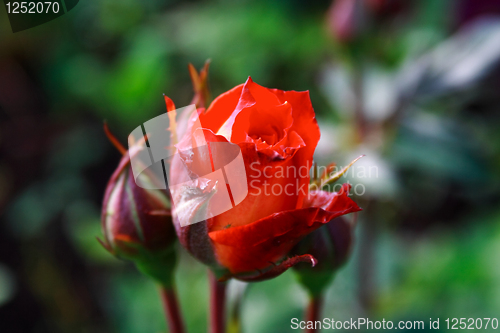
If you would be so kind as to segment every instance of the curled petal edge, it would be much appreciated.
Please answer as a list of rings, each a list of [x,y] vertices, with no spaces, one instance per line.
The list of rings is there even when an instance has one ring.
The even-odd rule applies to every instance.
[[[258,271],[252,274],[228,274],[223,276],[218,280],[222,282],[231,279],[229,278],[234,278],[243,281],[250,282],[254,282],[261,281],[273,278],[279,276],[290,268],[300,263],[305,262],[310,262],[312,267],[316,266],[318,262],[316,258],[309,254],[299,255],[284,260],[278,265],[271,266],[271,268],[265,271]]]

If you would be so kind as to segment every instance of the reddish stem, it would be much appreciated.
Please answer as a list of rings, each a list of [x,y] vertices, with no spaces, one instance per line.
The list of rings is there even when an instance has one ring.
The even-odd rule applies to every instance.
[[[226,282],[219,282],[217,278],[213,272],[209,270],[210,296],[210,333],[225,333],[226,329],[225,324],[225,318],[226,316],[225,312],[226,296]]]
[[[354,107],[355,125],[356,125],[359,143],[363,144],[366,140],[369,133],[369,125],[365,116],[364,104],[363,103],[364,99],[363,84],[363,71],[361,67],[362,65],[358,64],[358,68],[354,71],[353,78],[352,87],[355,98],[354,103]]]
[[[306,329],[305,333],[315,333],[320,331],[315,328],[316,327],[315,322],[316,321],[320,320],[321,310],[323,302],[323,298],[320,296],[314,296],[310,298],[310,302],[307,309],[306,314],[306,320],[307,322],[312,321],[313,325],[312,326],[313,328]]]
[[[377,286],[374,277],[377,276],[375,261],[376,248],[378,240],[379,230],[378,224],[373,212],[374,205],[377,203],[373,200],[364,204],[365,209],[359,237],[359,261],[358,265],[359,285],[358,295],[361,306],[368,315],[372,314],[373,307],[377,292]]]
[[[179,304],[174,288],[168,288],[161,287],[161,296],[165,311],[165,315],[166,315],[170,333],[184,333],[185,331],[183,320],[180,312],[180,308]]]

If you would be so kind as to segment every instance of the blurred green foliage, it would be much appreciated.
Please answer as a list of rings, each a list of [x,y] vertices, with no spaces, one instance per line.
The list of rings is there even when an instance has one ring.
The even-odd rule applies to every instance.
[[[161,93],[166,93],[179,107],[188,104],[193,94],[186,65],[191,61],[198,68],[210,57],[210,83],[214,97],[251,77],[262,86],[309,91],[323,132],[316,158],[322,165],[333,160],[341,163],[366,153],[365,164],[378,166],[377,178],[343,180],[366,185],[366,194],[356,199],[363,208],[352,260],[339,272],[326,294],[324,317],[343,319],[367,316],[397,320],[455,317],[495,317],[500,311],[500,272],[497,265],[500,246],[500,138],[498,134],[499,30],[498,17],[469,28],[460,20],[461,1],[407,1],[404,9],[379,18],[367,17],[362,35],[349,43],[335,41],[327,23],[330,1],[211,1],[105,0],[81,1],[69,14],[38,27],[12,35],[2,5],[0,9],[0,103],[1,119],[0,204],[2,211],[0,237],[0,322],[14,332],[162,332],[166,330],[156,286],[140,275],[131,264],[120,262],[106,252],[95,239],[100,233],[100,206],[106,182],[120,159],[101,129],[104,118],[122,141],[139,124],[165,111]],[[307,295],[288,272],[276,279],[248,286],[242,312],[243,332],[290,332],[290,318],[301,318]],[[183,252],[176,278],[189,332],[206,332],[208,296],[205,268]],[[361,103],[368,130],[363,138],[354,110]],[[352,83],[361,76],[361,98]]]

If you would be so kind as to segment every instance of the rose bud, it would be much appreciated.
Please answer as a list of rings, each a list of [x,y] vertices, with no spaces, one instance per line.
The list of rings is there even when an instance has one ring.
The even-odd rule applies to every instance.
[[[353,241],[353,231],[354,223],[351,223],[346,217],[342,216],[335,219],[308,235],[297,244],[291,251],[291,255],[299,255],[307,253],[312,255],[319,261],[315,267],[301,263],[293,267],[295,273],[298,280],[308,291],[314,297],[319,296],[330,283],[338,269],[345,264],[349,256]]]
[[[137,185],[130,164],[130,155],[135,151],[133,147],[127,152],[105,127],[106,133],[115,146],[122,152],[123,156],[117,168],[112,175],[107,185],[103,202],[101,219],[105,241],[100,243],[110,252],[121,259],[132,260],[142,272],[154,278],[164,285],[170,283],[171,274],[175,261],[174,245],[176,238],[170,211],[170,202],[165,190],[145,189]],[[141,182],[152,182],[157,181],[150,175],[143,172]]]
[[[173,191],[174,213],[174,222],[181,244],[198,259],[212,268],[219,278],[232,277],[248,281],[260,280],[276,276],[299,262],[304,261],[315,264],[315,259],[308,254],[287,259],[287,254],[305,236],[338,216],[361,210],[348,196],[348,185],[342,191],[331,193],[320,190],[309,191],[310,180],[309,171],[312,165],[312,157],[320,137],[320,132],[311,103],[308,92],[285,91],[266,88],[254,83],[250,77],[246,83],[238,86],[216,98],[205,112],[198,114],[202,128],[188,130],[178,146],[180,152],[172,162],[170,172],[175,184],[183,182],[175,180],[188,168],[194,180],[181,191]],[[213,143],[225,143],[227,148],[237,148],[241,151],[245,174],[248,194],[230,209],[220,214],[210,216],[202,213],[217,203],[210,199],[232,187],[222,182],[212,182],[203,178],[209,168],[224,158],[224,151],[214,150],[203,153],[198,150],[197,141],[201,134],[209,145]],[[181,219],[194,220],[192,224],[180,223]],[[202,215],[207,217],[201,222],[196,223]]]

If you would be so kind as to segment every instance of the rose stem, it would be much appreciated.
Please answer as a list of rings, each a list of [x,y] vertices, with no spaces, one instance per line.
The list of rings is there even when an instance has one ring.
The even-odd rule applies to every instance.
[[[180,312],[180,308],[179,304],[174,287],[170,286],[171,287],[161,287],[160,291],[161,297],[165,312],[169,328],[170,333],[185,333],[184,323]]]
[[[312,328],[308,329],[306,329],[305,333],[315,333],[319,331],[314,328],[315,327],[314,323],[316,322],[314,321],[320,320],[321,310],[323,302],[323,297],[319,295],[315,296],[311,296],[310,299],[309,304],[306,311],[306,320],[307,322],[312,321],[313,323]]]
[[[376,200],[370,200],[371,202],[364,201],[365,212],[363,213],[364,218],[361,222],[361,232],[359,242],[359,263],[358,272],[360,284],[359,286],[358,297],[363,308],[366,313],[370,314],[373,309],[373,303],[376,293],[376,287],[374,279],[376,275],[376,267],[374,257],[375,251],[378,241],[378,225],[375,220],[376,216],[372,212],[374,209],[368,206],[376,206]],[[355,116],[355,124],[358,135],[359,144],[364,145],[368,140],[374,129],[369,125],[365,116],[364,103],[364,93],[363,89],[364,75],[363,65],[362,61],[356,62],[353,74],[352,89],[354,94],[355,100],[354,112]],[[369,220],[371,223],[364,223]]]
[[[377,286],[375,282],[374,276],[376,276],[376,260],[375,256],[376,252],[376,248],[379,236],[379,229],[376,216],[373,211],[377,202],[374,199],[364,202],[364,217],[360,224],[359,247],[358,253],[359,259],[358,264],[359,284],[358,297],[361,305],[366,314],[372,314],[375,298],[377,294]]]
[[[363,71],[361,63],[357,63],[357,68],[353,71],[352,86],[352,90],[355,96],[354,103],[354,119],[358,137],[357,138],[358,143],[363,144],[367,138],[367,136],[369,133],[369,128],[368,123],[365,116],[364,103],[363,78]]]
[[[226,282],[219,282],[217,278],[213,272],[209,270],[210,296],[210,328],[209,333],[225,333],[225,322],[226,286]]]

